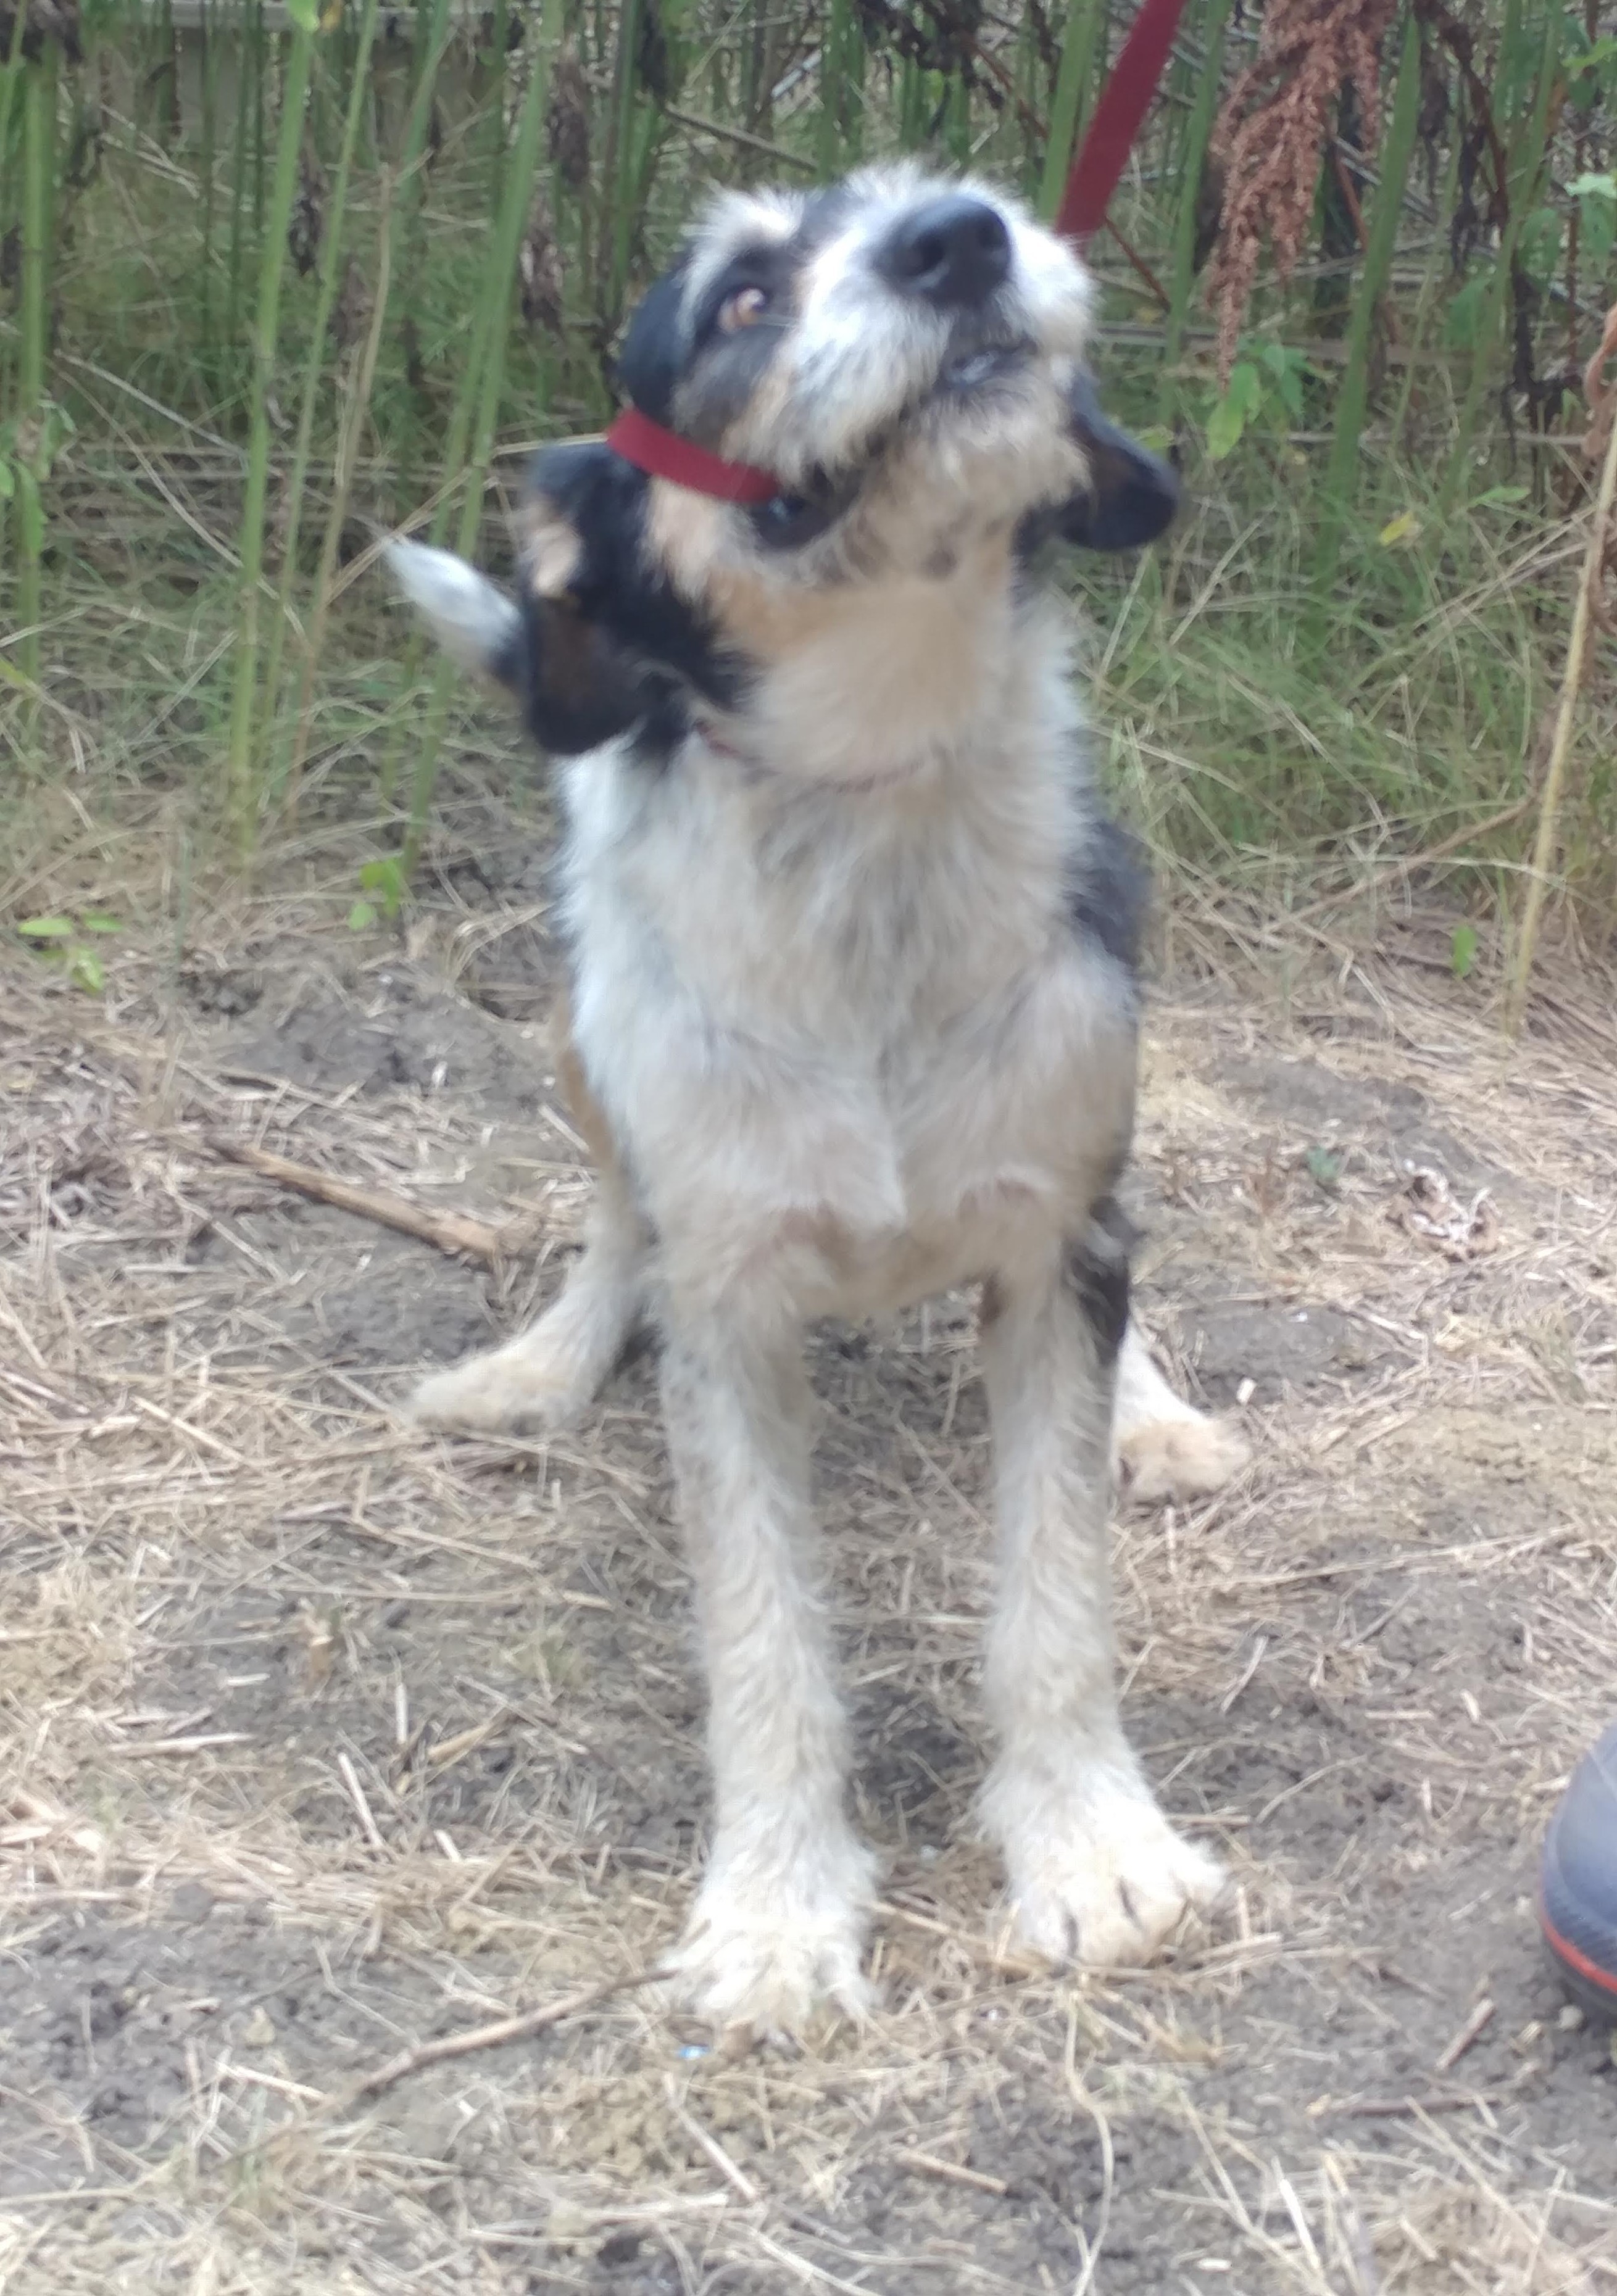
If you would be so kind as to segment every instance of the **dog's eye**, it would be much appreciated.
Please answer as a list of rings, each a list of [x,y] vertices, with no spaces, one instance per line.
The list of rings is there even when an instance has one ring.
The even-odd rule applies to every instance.
[[[778,495],[751,512],[754,532],[766,549],[798,548],[818,538],[833,524],[840,505],[823,492],[817,497],[789,494]]]
[[[739,332],[758,324],[767,312],[770,300],[767,291],[757,286],[747,286],[730,295],[719,309],[717,322],[720,331],[728,333]]]

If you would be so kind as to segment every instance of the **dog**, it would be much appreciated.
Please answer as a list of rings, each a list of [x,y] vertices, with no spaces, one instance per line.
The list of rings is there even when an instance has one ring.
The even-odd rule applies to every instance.
[[[1244,1463],[1240,1436],[1180,1401],[1155,1369],[1129,1312],[1130,1232],[1116,1201],[1134,1119],[1143,877],[1093,794],[1063,606],[1038,576],[1047,546],[1125,550],[1153,541],[1176,508],[1173,474],[1103,416],[1086,364],[1093,291],[1077,256],[999,190],[899,166],[865,171],[826,191],[718,195],[628,328],[618,380],[652,422],[775,480],[767,501],[728,502],[636,467],[600,440],[542,449],[521,507],[515,598],[447,553],[393,544],[395,578],[455,655],[517,693],[540,749],[562,760],[564,914],[570,980],[560,1077],[598,1169],[585,1247],[554,1305],[522,1336],[424,1382],[418,1416],[450,1431],[551,1428],[586,1408],[645,1314],[660,1333],[661,1395],[709,1677],[713,1843],[677,1965],[694,2005],[718,2022],[791,2031],[825,1998],[860,2014],[871,1998],[861,1964],[876,1866],[845,1812],[849,1743],[813,1559],[805,1323],[888,1314],[949,1288],[981,1283],[981,1349],[995,1443],[1000,1576],[984,1671],[997,1749],[981,1801],[1023,1942],[1054,1961],[1140,1961],[1222,1890],[1220,1866],[1164,1819],[1119,1720],[1108,1577],[1108,1512],[1114,1460],[1150,1495],[1211,1491]]]

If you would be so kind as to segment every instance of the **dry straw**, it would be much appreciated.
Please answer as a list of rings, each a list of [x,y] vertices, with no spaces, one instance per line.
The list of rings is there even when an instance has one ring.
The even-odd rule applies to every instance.
[[[1592,420],[1584,447],[1592,455],[1604,450],[1599,484],[1573,613],[1528,882],[1527,894],[1510,990],[1508,1014],[1512,1031],[1519,1031],[1524,1015],[1533,963],[1555,855],[1561,808],[1578,701],[1587,675],[1592,627],[1611,626],[1600,597],[1614,539],[1611,518],[1617,492],[1617,384],[1603,386],[1603,368],[1617,353],[1617,308],[1607,314],[1601,347],[1588,366],[1584,386]]]

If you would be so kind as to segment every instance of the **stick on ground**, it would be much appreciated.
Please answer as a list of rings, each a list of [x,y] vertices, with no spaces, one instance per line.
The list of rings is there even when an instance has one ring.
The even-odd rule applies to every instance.
[[[464,1214],[428,1211],[390,1192],[364,1187],[280,1156],[248,1142],[217,1134],[209,1136],[209,1144],[218,1156],[242,1165],[293,1191],[424,1241],[450,1255],[466,1254],[493,1265],[507,1249],[505,1232]]]

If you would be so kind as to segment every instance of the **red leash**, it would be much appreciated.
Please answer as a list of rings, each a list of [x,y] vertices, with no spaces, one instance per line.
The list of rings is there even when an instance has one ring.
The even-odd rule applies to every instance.
[[[1081,244],[1100,227],[1153,97],[1163,76],[1183,12],[1184,0],[1145,0],[1107,82],[1067,183],[1055,226],[1057,234]]]
[[[1055,226],[1057,234],[1080,245],[1099,229],[1170,56],[1183,11],[1184,0],[1145,0],[1104,88],[1067,182]],[[605,442],[636,468],[721,501],[757,506],[782,491],[774,475],[755,466],[727,462],[661,425],[631,405],[620,414],[605,433]]]

